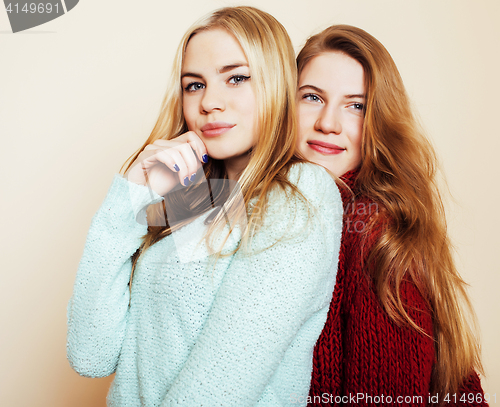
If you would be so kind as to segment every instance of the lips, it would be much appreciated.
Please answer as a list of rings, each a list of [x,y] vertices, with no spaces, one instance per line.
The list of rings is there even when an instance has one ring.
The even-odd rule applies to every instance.
[[[312,140],[307,142],[310,148],[322,154],[332,155],[337,154],[339,154],[345,151],[346,149],[334,144],[328,143],[322,141],[316,140]]]
[[[215,137],[220,135],[228,131],[236,125],[234,124],[223,122],[211,122],[213,123],[208,123],[201,127],[201,131],[205,137]]]

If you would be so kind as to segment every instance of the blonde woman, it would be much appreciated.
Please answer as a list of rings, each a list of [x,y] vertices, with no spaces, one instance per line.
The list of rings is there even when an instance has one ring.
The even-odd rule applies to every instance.
[[[117,373],[107,399],[110,406],[249,406],[304,405],[309,388],[314,345],[325,322],[334,283],[340,241],[342,205],[336,184],[322,167],[303,163],[293,153],[296,137],[294,98],[296,86],[294,51],[285,29],[268,14],[248,6],[218,10],[187,31],[179,47],[170,83],[159,118],[148,140],[130,160],[125,177],[116,176],[105,200],[93,219],[68,309],[68,358],[73,368],[83,376],[98,377]]]
[[[463,282],[454,265],[441,198],[436,185],[436,158],[433,148],[424,136],[415,119],[397,67],[384,46],[371,35],[356,27],[337,24],[308,39],[297,58],[299,77],[298,87],[299,149],[304,157],[324,166],[349,186],[342,193],[345,217],[337,280],[327,322],[315,349],[309,405],[357,405],[390,404],[418,406],[428,405],[486,405],[477,372],[481,370],[479,345],[466,316],[473,315]]]

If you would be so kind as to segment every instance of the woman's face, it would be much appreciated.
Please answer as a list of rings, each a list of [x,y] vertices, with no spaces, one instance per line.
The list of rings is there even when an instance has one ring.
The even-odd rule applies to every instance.
[[[300,76],[297,99],[298,103],[299,134],[298,141],[298,150],[309,160],[325,167],[338,177],[351,170],[356,169],[361,163],[361,146],[365,99],[364,72],[362,65],[354,59],[341,52],[325,52],[313,58],[304,68]]]
[[[197,33],[190,39],[186,49],[181,74],[181,80],[183,91],[183,110],[188,129],[195,132],[206,145],[209,156],[216,159],[225,160],[226,168],[231,165],[235,171],[244,169],[249,160],[249,151],[256,143],[257,139],[255,118],[256,114],[256,98],[251,83],[251,74],[248,62],[240,45],[233,35],[222,29],[214,29]]]

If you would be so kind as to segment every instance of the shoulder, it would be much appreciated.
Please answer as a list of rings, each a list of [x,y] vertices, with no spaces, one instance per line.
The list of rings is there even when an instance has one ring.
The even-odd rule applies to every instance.
[[[389,326],[398,333],[397,324],[389,317],[382,304],[375,288],[376,283],[372,273],[373,264],[371,257],[374,250],[379,250],[378,254],[392,259],[387,249],[390,239],[386,234],[389,228],[394,221],[384,205],[363,194],[356,194],[355,199],[344,201],[344,212],[345,216],[343,227],[342,255],[344,259],[344,266],[348,272],[346,274],[346,286],[351,290],[350,294],[344,297],[354,308],[350,308],[351,315],[363,315],[368,312],[362,307],[371,306],[373,311],[385,316],[380,326]],[[408,273],[401,283],[399,289],[399,295],[407,313],[415,323],[432,337],[432,320],[429,305],[424,297],[425,293],[420,293],[418,285]],[[409,336],[417,335],[427,345],[433,341],[429,338],[421,338],[417,331],[410,329]],[[381,238],[386,242],[384,246],[379,245]],[[354,311],[357,303],[359,314]]]
[[[284,187],[277,186],[273,187],[266,197],[265,209],[262,214],[258,228],[262,235],[269,234],[270,240],[277,241],[287,238],[292,239],[298,236],[305,238],[311,237],[316,234],[326,240],[340,240],[342,225],[342,203],[339,190],[332,176],[322,167],[313,164],[299,163],[291,166],[287,173],[287,179],[291,185]],[[255,216],[259,216],[260,208],[250,207]]]
[[[392,222],[392,218],[383,204],[362,193],[355,187],[350,190],[342,189],[342,195],[344,211],[344,234],[346,243],[351,241],[357,248],[362,247],[369,250],[377,242]]]
[[[324,222],[329,223],[331,219],[341,224],[343,213],[342,201],[338,187],[332,176],[321,166],[309,163],[298,163],[291,166],[287,173],[287,178],[290,184],[284,188],[275,187],[267,198],[267,214],[275,219],[285,219],[302,224],[299,220],[301,218],[309,221],[313,220],[320,223]]]
[[[322,166],[311,163],[296,163],[291,166],[288,172],[288,180],[298,186],[306,190],[322,185],[325,186],[325,184],[333,186],[338,190],[334,179]]]
[[[288,180],[297,187],[298,190],[308,202],[315,206],[321,206],[326,204],[335,208],[342,210],[342,202],[339,189],[333,177],[322,167],[318,165],[310,163],[298,163],[291,166],[288,173]]]
[[[269,216],[276,211],[283,215],[286,210],[285,208],[308,212],[312,209],[334,211],[338,216],[342,211],[342,201],[339,189],[333,177],[322,167],[318,165],[307,163],[296,163],[289,168],[286,174],[286,178],[289,184],[287,185],[283,183],[275,184],[268,192],[266,199],[266,211]],[[252,209],[256,199],[249,204]]]

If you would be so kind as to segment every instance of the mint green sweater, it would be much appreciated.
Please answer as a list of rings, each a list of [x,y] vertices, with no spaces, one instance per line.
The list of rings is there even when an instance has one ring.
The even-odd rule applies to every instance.
[[[116,176],[101,207],[93,218],[68,309],[67,355],[72,367],[82,376],[101,377],[117,372],[108,396],[108,406],[227,406],[231,407],[305,405],[304,398],[308,393],[311,376],[313,348],[325,322],[335,281],[342,226],[342,203],[337,186],[324,169],[310,164],[297,164],[291,168],[289,178],[307,199],[309,204],[292,195],[287,196],[278,188],[270,192],[269,202],[264,222],[246,250],[241,249],[229,257],[220,257],[214,268],[206,247],[193,239],[206,229],[204,222],[210,211],[150,247],[135,270],[131,296],[128,285],[131,271],[131,256],[136,251],[148,227],[136,221],[137,210],[163,198],[151,195],[148,189]],[[230,250],[239,243],[237,228],[223,248]]]

